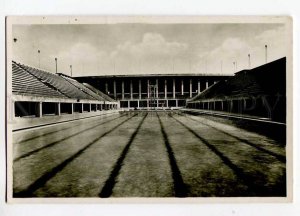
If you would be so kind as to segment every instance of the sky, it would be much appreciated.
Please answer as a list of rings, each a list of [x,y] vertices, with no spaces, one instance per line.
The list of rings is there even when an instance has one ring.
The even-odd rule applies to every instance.
[[[55,57],[58,61],[58,72],[70,75],[70,65],[72,65],[73,76],[115,75],[138,74],[169,74],[176,73],[185,74],[189,73],[212,74],[232,74],[238,71],[249,68],[248,54],[250,54],[250,68],[256,67],[265,63],[265,45],[268,46],[267,58],[268,62],[287,56],[287,39],[284,24],[139,24],[127,23],[125,24],[96,24],[92,25],[82,24],[78,25],[70,24],[59,25],[55,24],[33,25],[13,25],[12,37],[17,39],[12,48],[14,61],[55,73]]]

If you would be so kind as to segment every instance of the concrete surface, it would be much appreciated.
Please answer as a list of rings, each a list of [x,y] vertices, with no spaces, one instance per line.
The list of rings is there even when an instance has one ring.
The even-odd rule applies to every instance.
[[[63,124],[23,131],[13,132],[13,185],[14,197],[183,197],[207,197],[266,196],[286,196],[286,186],[285,143],[280,143],[265,136],[239,128],[233,125],[223,123],[209,117],[186,115],[170,112],[128,112],[79,120]]]

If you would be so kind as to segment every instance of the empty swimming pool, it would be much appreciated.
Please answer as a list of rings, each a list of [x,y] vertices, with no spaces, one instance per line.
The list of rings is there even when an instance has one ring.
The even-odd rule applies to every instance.
[[[263,135],[240,128],[227,122],[218,121],[214,118],[207,116],[194,116],[173,111],[139,111],[101,116],[38,128],[20,131],[13,133],[13,191],[14,197],[221,197],[286,196],[286,176],[285,145]]]

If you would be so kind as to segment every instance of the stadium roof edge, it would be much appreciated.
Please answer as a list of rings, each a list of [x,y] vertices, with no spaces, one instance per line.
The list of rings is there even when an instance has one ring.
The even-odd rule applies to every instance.
[[[286,59],[286,57],[281,57],[283,58],[280,58],[270,62],[268,62],[259,66],[249,69],[245,69],[237,72],[233,74],[238,74],[244,72],[248,72],[255,69],[262,67],[264,67],[273,63],[279,61]]]
[[[234,74],[198,74],[194,73],[196,74],[136,74],[118,75],[102,75],[96,76],[98,75],[86,76],[78,76],[73,78],[77,78],[85,77],[98,78],[109,78],[118,77],[122,78],[127,77],[169,77],[184,76],[188,76],[186,77],[192,76],[190,77],[197,76],[201,76],[214,77],[221,76],[223,77],[234,76]]]

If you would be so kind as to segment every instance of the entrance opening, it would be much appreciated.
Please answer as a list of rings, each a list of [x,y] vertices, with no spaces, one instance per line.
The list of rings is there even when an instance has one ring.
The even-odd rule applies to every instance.
[[[96,111],[97,109],[96,108],[96,104],[91,104],[91,111]]]
[[[78,113],[82,113],[82,104],[81,103],[77,103],[75,104],[74,105],[74,112]]]
[[[90,112],[90,104],[83,104],[83,112]]]
[[[59,105],[58,103],[48,102],[43,102],[42,105],[42,115],[58,115],[58,105]]]
[[[61,114],[72,114],[72,103],[62,103],[60,104],[61,108],[60,106],[61,112]]]
[[[39,115],[39,102],[15,102],[15,116],[18,117],[38,117]]]

